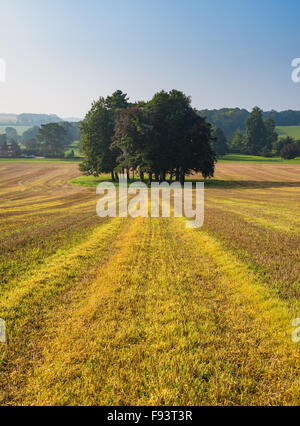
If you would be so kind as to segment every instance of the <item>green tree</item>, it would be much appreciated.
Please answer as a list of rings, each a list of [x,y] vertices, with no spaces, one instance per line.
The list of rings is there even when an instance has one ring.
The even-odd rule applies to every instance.
[[[129,99],[127,95],[120,90],[116,90],[112,95],[113,96],[108,96],[105,101],[105,106],[110,110],[116,113],[121,110],[128,107],[129,105]]]
[[[82,139],[81,149],[86,158],[80,165],[80,170],[89,175],[93,175],[97,176],[102,173],[111,173],[112,179],[116,179],[115,170],[118,165],[118,158],[120,155],[120,150],[115,147],[111,147],[113,140],[115,125],[119,114],[122,108],[128,107],[127,96],[120,91],[118,91],[106,99],[102,97],[96,102],[94,102],[84,121],[80,124],[80,128]]]
[[[148,150],[146,149],[150,147],[150,128],[147,124],[147,121],[143,107],[136,105],[122,110],[119,115],[115,128],[115,132],[111,149],[119,149],[120,153],[121,153],[118,159],[120,169],[125,169],[132,170],[134,174],[137,169],[142,177],[145,171],[150,172],[151,168],[147,154]]]
[[[79,127],[78,123],[62,122],[58,124],[65,130],[65,136],[63,142],[65,146],[72,144],[75,140],[76,141],[80,139],[80,134]]]
[[[216,155],[211,146],[212,133],[210,124],[206,122],[206,120],[198,116],[194,110],[190,109],[190,117],[186,148],[188,155],[186,163],[185,173],[201,173],[204,178],[209,178],[214,176],[216,159]],[[184,182],[184,177],[181,177],[181,181]]]
[[[187,129],[188,125],[187,118],[187,114],[190,108],[190,99],[181,92],[173,90],[169,93],[162,91],[154,95],[153,99],[145,105],[145,109],[149,124],[152,130],[150,145],[148,148],[149,162],[156,180],[165,180],[167,173],[175,174],[178,181],[181,176],[185,174],[182,165],[186,153],[183,149],[187,135]]]
[[[22,151],[19,145],[16,141],[10,141],[9,144],[10,149],[11,153],[11,155],[13,158],[17,158],[22,156]]]
[[[37,126],[30,128],[24,132],[21,138],[22,144],[26,146],[27,141],[32,141],[33,139],[37,140],[38,139],[39,131],[39,127]]]
[[[246,149],[248,154],[259,155],[261,151],[266,145],[266,129],[263,121],[262,114],[263,113],[261,109],[257,107],[255,107],[249,116],[246,121]]]
[[[248,111],[244,109],[234,108],[223,108],[219,110],[203,110],[198,113],[215,127],[221,128],[224,133],[227,140],[231,142],[237,129],[240,128],[243,132],[246,130],[245,123],[249,115]]]
[[[7,127],[5,131],[5,132],[7,136],[7,140],[8,142],[12,141],[16,141],[16,143],[19,139],[19,136],[15,128],[11,127]]]
[[[34,155],[36,156],[41,155],[41,145],[37,140],[33,138],[34,139],[27,140],[25,144],[24,143],[25,147],[24,154],[29,155]]]
[[[2,157],[6,158],[10,156],[10,152],[8,144],[6,140],[6,136],[5,134],[5,139],[3,139],[2,143],[0,145],[0,157]]]
[[[280,152],[280,156],[284,159],[289,159],[287,160],[293,159],[300,155],[297,145],[295,143],[291,143],[289,144],[285,144],[281,150]]]
[[[113,145],[119,148],[122,153],[121,158],[125,165],[132,168],[139,167],[142,172],[147,171],[151,181],[153,175],[157,181],[165,181],[167,173],[183,183],[186,175],[192,172],[201,172],[204,177],[213,176],[216,157],[211,145],[212,140],[211,127],[204,118],[200,117],[192,107],[190,99],[181,92],[174,90],[168,93],[163,91],[158,93],[147,103],[141,103],[137,106],[123,111],[120,115],[116,127],[116,132]]]
[[[7,143],[7,135],[5,134],[1,135],[0,136],[0,147]]]
[[[272,151],[278,139],[278,135],[275,130],[276,128],[275,121],[270,118],[265,118],[264,121],[265,130],[266,134],[265,145],[262,150],[262,154],[266,155],[267,154],[271,156],[272,155]]]
[[[244,153],[245,151],[246,146],[245,145],[245,138],[240,128],[238,128],[235,134],[231,144],[230,148],[233,153]]]
[[[284,138],[279,138],[275,143],[273,147],[276,155],[280,155],[280,153],[282,149],[285,145],[293,144],[296,143],[294,138],[288,136]]]
[[[228,151],[228,147],[226,138],[223,131],[218,127],[217,127],[213,129],[212,137],[213,135],[213,149],[217,156],[221,156],[226,155],[226,154]]]
[[[39,131],[38,138],[41,144],[41,150],[42,154],[46,157],[53,158],[64,158],[64,145],[65,131],[59,124],[55,123],[50,123],[48,124],[42,125]]]

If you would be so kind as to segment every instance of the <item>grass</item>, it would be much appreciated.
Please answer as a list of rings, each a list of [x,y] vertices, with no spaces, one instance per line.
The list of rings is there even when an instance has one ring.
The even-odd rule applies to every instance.
[[[83,160],[80,159],[82,158],[66,159],[61,159],[41,158],[27,158],[29,159],[23,158],[12,159],[8,158],[0,158],[0,163],[50,163],[77,163]]]
[[[222,157],[220,157],[218,161],[221,163],[224,162],[241,162],[262,163],[268,163],[289,164],[300,164],[300,157],[297,158],[292,160],[283,160],[282,158],[278,157],[264,157],[248,155],[236,154],[229,154]]]
[[[186,230],[184,219],[99,219],[95,213],[96,198],[93,178],[78,178],[77,164],[17,164],[0,162],[0,270],[1,275],[0,316],[6,320],[9,343],[0,347],[0,404],[6,405],[299,405],[299,346],[291,341],[292,321],[300,312],[299,218],[298,211],[300,195],[299,165],[226,162],[218,164],[215,180],[206,190],[206,224],[201,230]],[[76,185],[67,184],[75,179]]]
[[[278,132],[279,137],[284,137],[288,136],[297,139],[295,140],[300,140],[300,126],[277,126],[276,129],[277,134]]]
[[[295,164],[300,164],[300,157],[293,160],[284,160],[279,157],[275,157],[269,158],[265,157],[253,156],[237,154],[229,154],[219,158],[218,161],[220,163],[255,163],[288,164],[292,165]],[[10,159],[0,158],[0,163],[5,162],[32,163],[58,163],[65,162],[69,163],[83,161],[78,150],[78,143],[74,143],[73,145],[66,147],[66,152],[69,152],[73,149],[75,152],[76,158],[71,160],[61,159],[36,158],[30,159],[26,159],[22,158],[18,159]],[[103,175],[98,178],[91,177],[81,176],[75,179],[72,183],[76,185],[81,185],[91,187],[95,187],[99,183],[105,180],[110,180],[110,176],[106,175]],[[226,182],[223,184],[227,184]]]
[[[74,151],[75,157],[82,157],[82,154],[80,150],[80,141],[75,141],[71,144],[66,146],[65,149],[65,154],[67,154],[71,152],[72,151]]]

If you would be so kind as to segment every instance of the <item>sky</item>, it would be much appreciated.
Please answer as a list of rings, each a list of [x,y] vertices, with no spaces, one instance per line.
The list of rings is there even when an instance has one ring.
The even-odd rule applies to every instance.
[[[0,0],[0,57],[6,62],[6,83],[0,82],[0,113],[52,113],[64,117],[84,117],[94,100],[120,89],[127,93],[132,101],[150,99],[156,91],[178,89],[191,96],[193,106],[199,109],[210,108],[237,107],[250,109],[257,105],[266,110],[300,109],[300,83],[296,84],[291,79],[293,58],[300,58],[300,4],[298,0],[196,0]]]

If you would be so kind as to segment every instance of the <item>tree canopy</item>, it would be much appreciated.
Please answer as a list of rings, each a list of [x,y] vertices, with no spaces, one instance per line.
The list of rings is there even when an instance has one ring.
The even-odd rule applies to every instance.
[[[222,129],[228,141],[232,141],[236,131],[239,129],[244,133],[246,130],[245,122],[251,113],[245,109],[235,108],[221,108],[223,109],[205,110],[199,111],[199,114],[204,117],[214,126]],[[262,112],[263,119],[272,119],[276,126],[296,126],[300,125],[300,111],[295,111],[291,110],[279,112],[273,110]]]
[[[115,179],[115,172],[126,168],[134,171],[138,171],[143,180],[144,173],[148,173],[150,181],[154,175],[156,180],[165,180],[167,174],[183,182],[186,175],[193,172],[202,174],[205,178],[213,176],[216,158],[212,145],[213,139],[211,126],[191,106],[191,100],[180,91],[174,90],[168,93],[164,91],[158,93],[148,102],[141,102],[129,105],[127,96],[120,91],[115,92],[112,96],[105,99],[101,98],[93,104],[92,108],[81,125],[82,139],[82,149],[86,157],[85,161],[81,165],[81,170],[88,174],[111,173]]]
[[[263,112],[259,107],[255,107],[247,119],[246,122],[245,149],[245,153],[253,155],[272,156],[272,151],[275,144],[278,138],[278,136],[275,130],[276,126],[273,120],[269,118],[263,120]]]
[[[296,158],[300,153],[299,154],[299,150],[296,144],[294,143],[288,143],[290,144],[285,144],[282,148],[280,152],[280,156],[284,159],[288,159],[288,160]]]
[[[218,127],[217,127],[213,129],[213,148],[217,156],[222,156],[227,154],[229,149],[228,148],[227,140],[225,136],[223,130]]]
[[[116,91],[111,97],[106,98],[100,97],[98,101],[94,102],[91,109],[86,116],[85,120],[81,123],[80,128],[82,139],[82,151],[86,158],[80,166],[81,171],[96,176],[102,173],[111,173],[114,181],[115,179],[115,170],[119,163],[118,158],[121,154],[119,149],[112,146],[115,126],[121,110],[129,105],[126,100],[127,96],[120,91]]]
[[[50,123],[41,126],[39,130],[38,139],[41,144],[41,152],[45,157],[56,158],[60,158],[64,157],[64,143],[63,143],[66,132],[63,127],[62,127],[57,123]]]

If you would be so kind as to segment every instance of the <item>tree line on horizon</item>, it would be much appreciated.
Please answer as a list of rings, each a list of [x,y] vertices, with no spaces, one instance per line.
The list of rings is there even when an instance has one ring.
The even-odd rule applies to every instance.
[[[215,127],[221,128],[224,133],[227,140],[231,142],[237,129],[239,129],[244,133],[246,130],[246,121],[251,112],[245,109],[235,108],[223,108],[219,109],[213,109],[211,110],[207,109],[199,110],[199,114],[204,117]],[[279,112],[274,110],[269,111],[262,111],[262,118],[265,119],[269,118],[273,120],[276,126],[300,126],[300,111],[292,110],[288,110]]]
[[[239,127],[236,131],[229,147],[230,152],[235,153],[260,156],[267,157],[280,156],[285,159],[293,159],[300,155],[300,141],[297,141],[290,137],[280,138],[276,132],[276,124],[272,118],[263,118],[263,111],[258,107],[254,107],[252,111],[247,118],[245,124],[245,133],[243,133]]]
[[[153,174],[160,177],[169,174],[180,180],[187,170],[207,174],[203,164],[207,164],[208,177],[212,174],[211,158],[223,156],[229,153],[254,155],[270,157],[279,155],[287,160],[300,156],[300,142],[288,137],[280,138],[276,132],[276,124],[295,123],[300,117],[300,111],[264,112],[256,106],[251,112],[237,108],[233,109],[207,110],[198,111],[192,108],[190,99],[181,92],[174,90],[169,93],[163,91],[156,94],[150,102],[130,103],[126,94],[118,90],[111,97],[101,98],[93,104],[92,108],[82,123],[52,122],[29,128],[20,137],[14,127],[8,126],[4,134],[0,136],[0,157],[42,156],[48,158],[74,158],[75,154],[71,144],[83,138],[85,147],[83,151],[87,160],[80,166],[83,172],[92,174],[105,172],[110,161],[114,170],[123,168],[153,170]],[[198,146],[192,148],[192,144],[188,144],[187,140],[195,141],[196,137],[190,133],[193,125],[201,131],[201,125],[205,127],[203,123],[210,127],[209,145],[212,149],[210,160],[205,159],[200,168],[195,158],[199,154],[191,151],[208,142],[198,140]],[[91,133],[87,122],[98,128]],[[227,134],[233,134],[229,139]],[[88,143],[88,131],[90,138]]]
[[[204,117],[213,124],[217,135],[217,142],[214,146],[218,155],[223,155],[227,153],[241,154],[261,156],[267,157],[280,156],[285,159],[291,159],[300,155],[300,141],[288,136],[284,137],[279,136],[276,131],[276,126],[300,125],[300,111],[289,110],[280,112],[274,111],[264,112],[258,107],[254,107],[251,113],[244,109],[235,108],[233,109],[225,108],[218,110],[205,110],[199,111],[199,114]],[[222,143],[218,143],[219,139]]]
[[[15,128],[10,126],[5,129],[5,134],[0,135],[0,157],[11,157],[16,158],[24,156],[42,156],[48,158],[74,158],[75,154],[73,150],[66,153],[67,147],[75,141],[79,141],[80,137],[78,123],[64,122],[63,121],[56,123],[49,123],[27,129],[22,135],[18,134]]]
[[[280,156],[284,159],[293,159],[300,155],[300,142],[290,137],[279,137],[276,131],[276,125],[273,119],[269,117],[265,118],[265,113],[258,107],[254,107],[251,113],[248,113],[243,128],[246,130],[242,131],[239,127],[235,132],[231,141],[228,141],[222,128],[214,127],[213,136],[214,136],[213,145],[214,150],[219,157],[229,153],[270,157]]]

